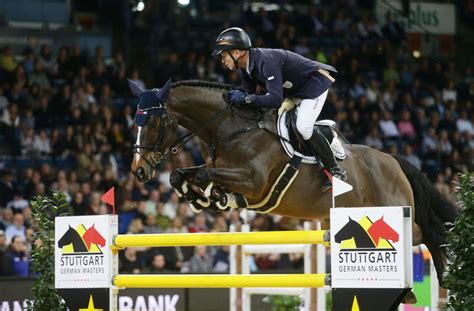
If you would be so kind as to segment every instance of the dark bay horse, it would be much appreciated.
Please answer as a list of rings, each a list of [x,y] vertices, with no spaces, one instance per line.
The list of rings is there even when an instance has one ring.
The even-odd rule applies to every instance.
[[[230,106],[223,97],[232,86],[202,81],[181,81],[171,85],[170,80],[162,89],[144,90],[130,80],[131,89],[139,98],[136,120],[139,130],[131,169],[140,181],[146,181],[154,176],[157,164],[171,153],[176,152],[192,135],[197,135],[202,142],[201,151],[207,164],[197,167],[177,169],[171,176],[171,182],[178,192],[200,208],[222,207],[222,194],[242,194],[249,204],[257,204],[266,198],[289,159],[282,146],[277,135],[276,124],[277,110],[260,111],[239,109]],[[413,234],[413,245],[426,244],[432,255],[440,281],[445,264],[446,224],[454,222],[457,212],[457,208],[443,198],[424,175],[403,158],[386,154],[366,146],[346,144],[347,158],[340,163],[347,171],[348,181],[355,189],[338,197],[336,203],[340,207],[401,206],[411,206],[414,215]],[[326,177],[318,166],[301,163],[299,173],[271,213],[303,219],[328,219],[332,193],[323,193],[321,187]],[[190,131],[188,135],[179,138],[178,124]],[[198,186],[203,192],[193,190],[192,185]]]

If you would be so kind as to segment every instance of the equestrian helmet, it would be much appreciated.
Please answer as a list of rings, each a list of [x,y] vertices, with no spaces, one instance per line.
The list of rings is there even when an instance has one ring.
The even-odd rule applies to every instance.
[[[215,44],[214,50],[212,54],[214,56],[221,54],[222,52],[234,49],[245,50],[251,48],[252,44],[250,38],[246,32],[242,29],[237,27],[233,27],[225,30],[220,33],[217,37]]]

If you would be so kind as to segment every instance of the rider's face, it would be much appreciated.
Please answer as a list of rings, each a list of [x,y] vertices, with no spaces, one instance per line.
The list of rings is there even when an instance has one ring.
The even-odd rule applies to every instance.
[[[221,56],[221,63],[230,70],[234,70],[237,68],[236,67],[233,60],[229,54],[229,52],[231,53],[234,58],[234,59],[238,60],[241,55],[239,50],[233,50],[229,51],[224,51],[220,54]]]

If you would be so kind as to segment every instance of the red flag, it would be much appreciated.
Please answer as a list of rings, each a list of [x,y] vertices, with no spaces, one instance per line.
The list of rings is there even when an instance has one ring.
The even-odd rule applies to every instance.
[[[115,200],[114,191],[114,187],[111,187],[106,193],[102,195],[101,200],[106,203],[112,206],[112,213],[115,214]]]

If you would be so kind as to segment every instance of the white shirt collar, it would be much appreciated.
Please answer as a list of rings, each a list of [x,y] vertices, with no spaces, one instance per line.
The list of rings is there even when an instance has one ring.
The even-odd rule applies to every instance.
[[[248,54],[249,58],[248,56],[248,61],[246,65],[246,71],[250,77],[250,71],[249,67],[250,63],[250,50],[248,50]]]

